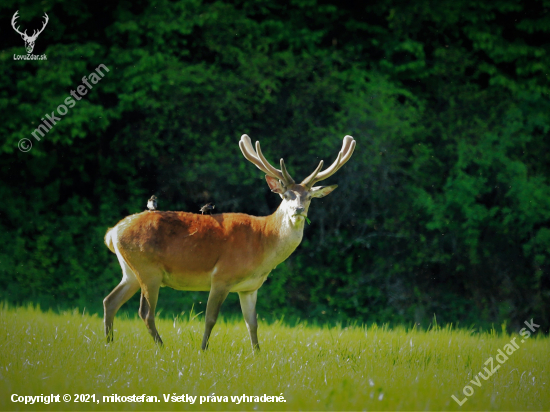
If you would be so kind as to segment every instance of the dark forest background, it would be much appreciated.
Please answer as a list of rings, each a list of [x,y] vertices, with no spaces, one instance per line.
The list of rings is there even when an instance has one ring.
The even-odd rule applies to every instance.
[[[218,212],[273,213],[281,199],[269,191],[262,173],[243,158],[237,143],[244,132],[260,142],[272,164],[283,156],[292,176],[303,180],[322,159],[332,163],[346,133],[357,139],[357,148],[350,162],[326,183],[340,185],[332,195],[312,203],[303,243],[286,262],[274,270],[258,294],[259,317],[299,317],[313,321],[381,322],[428,325],[436,314],[438,323],[486,326],[505,323],[513,328],[531,317],[548,331],[550,316],[550,94],[550,1],[387,0],[371,2],[296,0],[87,2],[80,0],[47,0],[40,2],[5,0],[0,7],[0,299],[17,304],[32,302],[48,307],[102,312],[102,300],[122,278],[117,260],[103,244],[104,233],[126,215],[142,211],[152,193],[159,197],[160,209],[197,212],[205,202],[214,202]],[[30,135],[44,115],[52,112],[101,63],[111,71],[39,142]],[[206,294],[162,289],[159,304],[164,314],[204,310]],[[13,54],[26,54],[22,40],[9,23],[17,9],[22,30],[40,28],[44,11],[51,20],[36,42],[34,54],[47,54],[47,61],[14,61]],[[32,139],[33,149],[25,154],[18,150],[19,139]],[[221,310],[226,314],[240,310],[234,295]],[[124,306],[136,313],[137,299]]]

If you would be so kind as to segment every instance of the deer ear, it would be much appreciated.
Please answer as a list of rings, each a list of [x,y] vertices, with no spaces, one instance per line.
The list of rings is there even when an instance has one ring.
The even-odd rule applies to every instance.
[[[329,194],[339,186],[337,185],[333,185],[325,187],[321,186],[314,187],[310,190],[311,196],[317,198],[321,198]]]
[[[284,193],[284,189],[280,181],[279,180],[268,175],[265,176],[265,177],[269,187],[270,187],[271,191],[275,193],[282,194]]]

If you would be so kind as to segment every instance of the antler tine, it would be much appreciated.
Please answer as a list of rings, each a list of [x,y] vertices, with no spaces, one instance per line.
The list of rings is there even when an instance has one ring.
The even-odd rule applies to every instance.
[[[324,171],[318,174],[316,178],[316,182],[326,179],[331,176],[343,166],[349,159],[353,153],[356,143],[355,141],[352,141],[348,148],[348,151],[345,153],[342,151],[339,152],[339,156],[331,166]]]
[[[280,159],[281,170],[283,175],[285,179],[290,185],[295,184],[295,182],[293,178],[291,177],[286,168],[283,158]]]
[[[45,13],[44,12],[45,17],[45,21],[43,24],[42,28],[39,30],[35,30],[34,29],[33,34],[31,37],[32,39],[36,39],[41,32],[45,29],[46,26],[49,21],[49,18],[47,14]]]
[[[345,147],[342,149],[345,154],[342,159],[341,162],[341,166],[347,162],[351,157],[355,149],[356,143],[352,136],[347,135],[344,139],[346,139]]]
[[[274,177],[276,177],[286,185],[288,183],[284,177],[281,170],[279,170],[272,166],[267,160],[263,154],[261,150],[260,142],[256,140],[256,152],[260,160],[263,164],[270,172]]]
[[[336,159],[331,166],[330,166],[322,172],[319,172],[316,177],[312,180],[312,184],[314,184],[319,181],[323,180],[327,178],[336,172],[340,167],[341,160],[343,156],[343,152],[341,151],[340,151]]]
[[[248,135],[245,134],[241,136],[241,141],[239,142],[239,146],[245,158],[255,165],[259,169],[265,173],[271,175],[271,173],[267,170],[263,164],[258,158],[252,146],[251,141]],[[272,177],[277,177],[276,175]]]
[[[48,17],[47,13],[44,13],[45,17],[45,22],[43,23],[43,27],[41,29],[38,34],[40,34],[45,28],[49,21],[49,17]]]
[[[19,11],[16,11],[13,16],[12,19],[12,26],[16,32],[20,34],[21,35],[26,35],[26,31],[25,29],[25,33],[20,32],[18,27],[14,26],[17,24],[16,21],[19,17],[18,15]]]
[[[251,140],[249,136],[245,134],[244,133],[241,137],[241,140],[239,144],[243,143],[248,154],[254,158],[258,160],[252,145]]]
[[[324,164],[324,162],[322,159],[319,164],[312,174],[311,174],[302,181],[302,184],[311,187],[310,184],[320,171],[322,168]]]
[[[251,140],[248,135],[245,134],[241,136],[241,141],[239,142],[239,146],[245,158],[266,174],[279,180],[286,186],[290,185],[295,183],[284,165],[284,161],[281,159],[282,172],[271,165],[263,155],[259,142],[256,142],[256,150],[254,150]]]
[[[344,137],[342,148],[338,154],[337,158],[332,165],[322,172],[315,175],[307,184],[310,188],[314,184],[331,176],[339,170],[351,157],[355,149],[356,143],[352,136],[348,135]]]
[[[341,151],[345,153],[348,151],[351,144],[354,140],[352,136],[348,135],[347,134],[344,138],[343,146]]]

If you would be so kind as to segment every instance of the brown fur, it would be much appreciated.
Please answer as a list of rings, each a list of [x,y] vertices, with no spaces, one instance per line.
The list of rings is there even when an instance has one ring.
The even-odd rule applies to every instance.
[[[205,277],[218,265],[218,281],[228,284],[237,283],[245,277],[263,261],[265,237],[269,245],[268,218],[250,216],[245,214],[231,213],[212,215],[202,215],[183,212],[144,212],[122,220],[119,224],[130,218],[132,222],[119,232],[119,248],[126,261],[137,271],[138,279],[143,276],[134,263],[146,261],[155,264],[172,278],[187,277]],[[168,285],[176,289],[186,289],[186,286],[205,291],[210,290],[210,279],[191,279],[187,282],[174,282]],[[237,267],[240,273],[234,272]]]
[[[105,331],[109,342],[113,338],[112,323],[117,310],[141,287],[142,293],[139,313],[156,342],[163,344],[154,324],[154,314],[160,286],[166,286],[181,290],[209,291],[213,309],[211,315],[207,306],[207,328],[202,347],[206,347],[210,332],[222,302],[230,291],[239,292],[245,318],[250,329],[253,346],[258,347],[254,326],[256,322],[254,304],[257,290],[262,284],[272,268],[266,261],[274,262],[273,252],[280,241],[281,216],[276,212],[268,217],[258,217],[237,213],[229,213],[213,215],[203,215],[180,212],[148,211],[126,217],[106,233],[105,242],[111,251],[117,255],[124,273],[123,280],[104,301],[105,313]],[[287,248],[288,253],[280,259],[285,260],[300,242]]]

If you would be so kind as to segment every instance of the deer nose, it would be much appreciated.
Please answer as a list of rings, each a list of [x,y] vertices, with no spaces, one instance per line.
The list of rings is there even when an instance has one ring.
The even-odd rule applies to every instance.
[[[304,212],[305,208],[303,207],[300,207],[296,208],[296,214],[302,214],[300,213]]]

